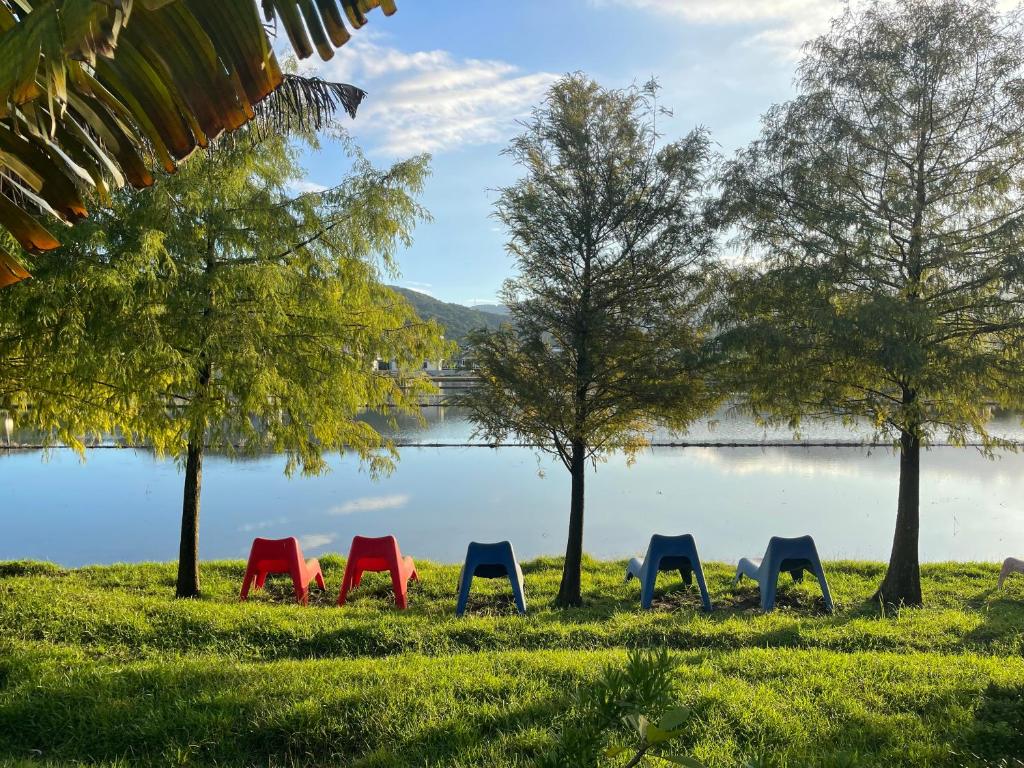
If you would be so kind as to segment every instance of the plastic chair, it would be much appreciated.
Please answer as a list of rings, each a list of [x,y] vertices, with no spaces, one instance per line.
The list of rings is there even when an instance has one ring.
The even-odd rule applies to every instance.
[[[692,584],[695,574],[704,610],[710,612],[712,608],[702,567],[693,536],[689,534],[677,536],[667,536],[656,534],[651,537],[647,552],[643,559],[632,558],[628,564],[625,579],[627,583],[633,576],[639,579],[641,586],[641,605],[643,609],[650,609],[652,602],[658,572],[679,571],[684,583],[688,586]]]
[[[771,537],[763,558],[743,558],[739,561],[734,582],[735,587],[744,575],[758,582],[760,590],[760,601],[762,610],[767,612],[774,609],[778,578],[781,572],[789,572],[795,582],[802,581],[804,570],[810,571],[819,582],[828,611],[833,612],[834,606],[818,553],[813,539],[810,535],[794,538]]]
[[[1024,560],[1012,557],[1008,557],[1003,562],[998,581],[998,588],[1002,588],[1005,580],[1010,575],[1014,573],[1024,574]]]
[[[512,545],[508,540],[494,543],[485,543],[471,542],[468,547],[465,561],[459,579],[459,594],[455,614],[460,617],[464,614],[468,600],[472,579],[476,576],[483,578],[509,578],[517,610],[523,616],[526,612],[523,573],[516,559]]]
[[[251,586],[258,590],[263,588],[268,574],[290,574],[298,602],[304,605],[308,604],[309,586],[314,579],[321,590],[326,588],[320,565],[317,559],[305,560],[298,541],[295,537],[282,539],[271,539],[257,538],[253,541],[240,594],[240,600],[246,600]]]
[[[404,610],[407,606],[407,584],[409,580],[418,580],[418,575],[412,558],[401,554],[396,537],[390,536],[375,538],[357,536],[353,538],[337,603],[343,605],[350,590],[360,586],[363,572],[390,572],[397,607]]]

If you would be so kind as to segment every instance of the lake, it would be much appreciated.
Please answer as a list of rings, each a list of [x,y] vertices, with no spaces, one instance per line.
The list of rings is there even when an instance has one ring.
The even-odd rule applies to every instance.
[[[205,463],[200,536],[202,559],[245,558],[253,537],[299,536],[307,555],[347,551],[351,536],[395,534],[408,555],[445,562],[461,561],[468,541],[512,540],[521,559],[563,553],[567,529],[570,478],[560,463],[529,448],[471,446],[471,425],[454,409],[426,408],[426,426],[405,418],[389,433],[404,446],[395,473],[375,481],[350,457],[333,457],[331,473],[316,478],[284,477],[281,455],[241,461],[208,455]],[[796,445],[787,430],[765,430],[739,414],[722,413],[710,424],[696,425],[686,436],[655,435],[655,440],[703,443],[692,447],[651,447],[630,467],[618,456],[588,474],[585,549],[600,559],[642,554],[651,533],[694,533],[703,559],[735,562],[740,556],[760,554],[771,535],[814,535],[823,558],[887,559],[894,525],[899,459],[888,447]],[[90,448],[83,463],[72,451],[0,451],[0,559],[42,559],[66,565],[176,559],[182,488],[180,467],[141,448]],[[974,449],[941,446],[922,454],[922,559],[927,560],[999,560],[1008,555],[1024,556],[1024,455],[1005,453],[989,460]],[[833,424],[813,424],[799,436],[804,443],[858,442],[870,438],[869,432]],[[1019,417],[1007,415],[997,419],[993,432],[1024,440]]]

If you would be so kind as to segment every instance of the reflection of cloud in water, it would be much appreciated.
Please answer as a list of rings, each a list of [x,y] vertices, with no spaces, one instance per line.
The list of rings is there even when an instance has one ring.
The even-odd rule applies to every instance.
[[[751,475],[791,475],[795,473],[806,476],[858,477],[877,468],[858,460],[869,458],[862,450],[840,449],[819,450],[804,448],[748,449],[738,448],[687,448],[685,455],[699,463],[713,467],[725,474],[742,476]],[[839,455],[838,450],[844,451],[845,457]]]
[[[891,478],[898,474],[899,466],[898,454],[888,447],[860,448],[832,448],[772,447],[752,449],[744,448],[711,448],[655,449],[652,455],[666,459],[675,454],[697,463],[716,468],[724,474],[737,475],[786,475],[795,473],[806,476],[841,477],[853,478],[867,476]],[[921,453],[921,471],[923,481],[938,479],[980,483],[997,483],[1001,485],[1021,485],[1024,491],[1024,474],[1021,467],[1022,455],[1010,453],[1000,453],[990,459],[972,447],[935,446]]]
[[[305,534],[299,537],[299,543],[303,550],[311,550],[325,546],[333,542],[336,536],[332,534]]]
[[[251,532],[263,530],[279,525],[283,525],[289,521],[289,517],[281,517],[277,518],[244,524],[237,529],[242,532]]]
[[[655,430],[650,437],[655,442],[686,442],[707,443],[736,442],[744,444],[811,442],[871,442],[877,435],[872,425],[864,420],[848,425],[837,419],[808,419],[799,427],[799,440],[795,439],[793,430],[781,425],[760,426],[741,409],[726,405],[711,416],[696,420],[685,432],[677,433],[662,429]],[[483,442],[472,437],[474,429],[465,410],[456,407],[426,406],[419,411],[422,421],[408,414],[394,414],[394,425],[383,414],[364,412],[360,418],[387,436],[402,442],[417,443],[448,443]],[[1024,428],[1019,414],[1000,412],[987,424],[990,434],[1024,441]]]
[[[328,514],[337,515],[346,515],[370,511],[378,511],[402,508],[407,504],[410,498],[408,494],[395,494],[391,495],[360,497],[330,509]]]

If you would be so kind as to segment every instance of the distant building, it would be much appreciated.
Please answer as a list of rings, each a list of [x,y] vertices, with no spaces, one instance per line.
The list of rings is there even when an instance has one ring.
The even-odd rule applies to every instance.
[[[396,360],[386,360],[377,358],[374,363],[374,371],[398,373],[399,368]],[[439,373],[445,369],[445,360],[425,360],[422,364],[421,369],[429,374]]]

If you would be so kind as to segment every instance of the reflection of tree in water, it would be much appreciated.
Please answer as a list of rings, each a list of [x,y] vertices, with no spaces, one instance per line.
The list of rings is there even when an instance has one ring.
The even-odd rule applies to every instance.
[[[837,447],[859,446],[873,442],[873,432],[869,425],[847,426],[838,421],[807,420],[797,436],[784,426],[766,428],[755,423],[748,415],[725,405],[709,419],[694,424],[687,433],[674,433],[667,430],[656,431],[649,437],[653,445],[704,444],[726,446],[790,446],[796,444],[829,443],[825,448],[826,455]],[[473,428],[466,417],[465,409],[434,405],[420,407],[420,416],[366,410],[357,418],[400,445],[463,445],[484,442],[473,437]],[[991,434],[1024,442],[1024,429],[1021,414],[995,409],[990,426]],[[44,432],[27,429],[12,429],[7,437],[0,417],[0,448],[38,448],[48,443]],[[145,443],[129,445],[119,433],[88,437],[84,442],[91,447],[148,447]],[[962,455],[955,449],[935,452],[941,466],[952,471],[961,471]],[[885,451],[885,445],[871,446],[871,451]],[[737,454],[738,463],[743,463],[742,454]]]
[[[364,411],[359,418],[384,435],[398,439],[409,439],[423,437],[439,436],[440,433],[462,435],[467,441],[473,429],[466,418],[465,410],[460,408],[435,405],[427,405],[420,408],[420,419],[408,414],[373,411]]]

